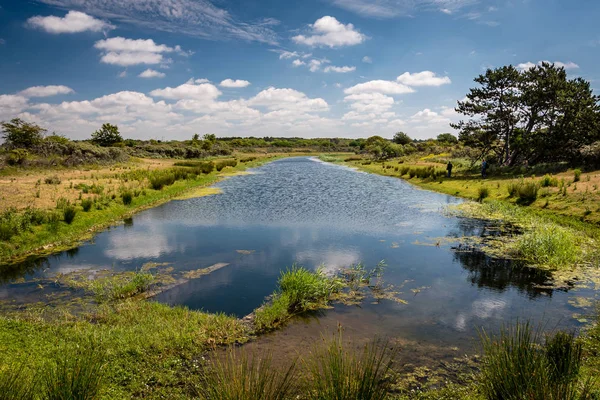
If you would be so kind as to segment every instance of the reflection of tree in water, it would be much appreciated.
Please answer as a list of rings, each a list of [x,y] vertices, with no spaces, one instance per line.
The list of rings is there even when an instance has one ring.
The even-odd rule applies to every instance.
[[[459,261],[462,267],[469,272],[468,279],[472,284],[478,287],[486,287],[501,291],[504,291],[510,287],[515,287],[521,292],[527,294],[530,299],[535,298],[543,294],[551,296],[553,292],[553,289],[539,287],[547,284],[551,277],[549,272],[538,269],[527,267],[520,263],[509,260],[497,259],[488,256],[481,251],[473,250],[468,251],[457,251],[454,255],[455,260]]]
[[[529,267],[520,262],[509,260],[493,258],[476,249],[471,249],[459,246],[454,256],[455,260],[460,262],[462,267],[469,272],[468,280],[474,285],[491,288],[502,292],[511,287],[516,287],[521,293],[526,293],[529,298],[535,298],[542,295],[552,295],[553,289],[545,287],[551,279],[551,274],[547,271]],[[519,231],[514,227],[504,226],[499,228],[497,224],[479,220],[467,219],[460,219],[456,231],[450,233],[450,237],[479,237],[484,239],[503,234],[514,234]]]
[[[50,263],[48,258],[44,257],[31,257],[19,263],[0,265],[0,284],[5,284],[15,280],[32,274],[41,269],[49,267]]]

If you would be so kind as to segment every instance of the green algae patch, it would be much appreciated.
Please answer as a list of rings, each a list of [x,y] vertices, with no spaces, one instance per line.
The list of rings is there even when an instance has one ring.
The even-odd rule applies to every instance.
[[[183,278],[188,280],[197,279],[203,276],[225,267],[229,265],[229,263],[218,263],[206,268],[197,269],[197,270],[186,271],[181,274]]]
[[[221,188],[215,187],[198,187],[187,192],[181,195],[174,198],[174,200],[184,200],[208,196],[222,194],[223,192]]]
[[[256,250],[246,250],[240,249],[242,250],[236,250],[236,251],[238,254],[247,255],[253,254],[255,251]]]

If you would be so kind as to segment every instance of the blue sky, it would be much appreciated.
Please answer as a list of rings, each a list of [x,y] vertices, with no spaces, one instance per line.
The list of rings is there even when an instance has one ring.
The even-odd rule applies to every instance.
[[[390,138],[399,129],[418,139],[452,131],[448,123],[460,119],[452,109],[473,84],[472,79],[487,68],[511,64],[526,68],[543,60],[561,63],[572,77],[581,76],[599,88],[600,32],[596,22],[600,14],[600,2],[589,0],[338,0],[268,1],[249,0],[0,0],[0,121],[19,116],[72,138],[85,139],[104,122],[116,123],[126,138],[186,139],[195,133],[235,136],[365,137],[375,134]]]

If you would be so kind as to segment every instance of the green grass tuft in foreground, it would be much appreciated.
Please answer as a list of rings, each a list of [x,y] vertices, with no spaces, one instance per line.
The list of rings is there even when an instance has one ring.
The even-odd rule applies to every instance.
[[[343,400],[350,399],[373,400],[382,400],[388,398],[388,392],[390,388],[390,381],[386,378],[392,364],[393,352],[388,351],[386,343],[374,341],[365,346],[362,353],[358,354],[344,347],[341,332],[337,337],[316,347],[308,359],[303,361],[309,372],[309,376],[307,394],[309,399],[316,400]]]
[[[556,400],[575,400],[592,399],[591,390],[591,381],[580,377],[580,370],[583,360],[583,346],[573,334],[563,332],[547,335],[542,342],[541,329],[534,330],[529,323],[517,323],[513,326],[502,330],[499,337],[490,337],[484,331],[481,336],[484,353],[481,372],[478,378],[483,396],[489,400],[505,399]]]
[[[238,351],[229,348],[226,360],[215,359],[211,366],[205,368],[197,382],[193,382],[193,393],[201,399],[210,400],[260,400],[264,399],[275,400],[294,399],[298,391],[296,362],[292,361],[289,366],[281,372],[272,365],[272,358],[269,354],[264,357],[254,354],[249,356],[244,350]]]
[[[282,272],[278,282],[278,288],[273,294],[269,303],[256,310],[254,322],[257,330],[262,331],[275,329],[296,314],[310,310],[321,308],[327,304],[332,293],[339,291],[343,285],[338,278],[326,276],[321,269],[313,272],[302,267],[295,266]]]

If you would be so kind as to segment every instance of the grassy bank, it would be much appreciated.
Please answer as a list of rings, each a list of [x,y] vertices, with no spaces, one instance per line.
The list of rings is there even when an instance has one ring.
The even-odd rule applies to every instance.
[[[510,229],[508,234],[486,242],[484,249],[492,254],[523,260],[532,265],[553,269],[571,269],[576,266],[590,265],[599,257],[597,244],[600,239],[600,230],[596,222],[596,213],[582,212],[580,208],[600,200],[600,193],[595,194],[595,173],[579,174],[580,189],[584,190],[583,195],[573,188],[575,176],[573,172],[524,178],[520,177],[494,176],[484,179],[471,172],[466,163],[454,170],[452,179],[446,177],[445,164],[430,157],[388,160],[384,162],[375,162],[359,156],[341,157],[324,156],[324,160],[348,165],[366,172],[404,179],[422,188],[474,200],[450,209],[451,213],[460,216],[495,221],[498,225]],[[523,235],[514,235],[515,228]],[[571,175],[571,182],[566,181]],[[582,180],[585,186],[581,187]]]
[[[189,162],[178,166],[177,162],[149,160],[97,170],[81,171],[66,170],[53,172],[44,178],[36,171],[22,172],[5,182],[11,200],[3,203],[3,209],[0,215],[0,264],[17,261],[32,254],[50,253],[71,247],[91,237],[96,232],[121,221],[146,208],[153,207],[196,190],[195,195],[211,194],[197,191],[198,189],[215,183],[224,178],[281,157],[281,155],[243,157],[239,160],[230,159],[210,161]],[[40,202],[30,201],[26,196],[31,196]],[[22,209],[23,204],[33,205]]]
[[[210,314],[181,307],[172,307],[143,299],[146,292],[152,293],[153,287],[167,278],[153,269],[136,272],[117,273],[92,280],[79,275],[58,277],[55,282],[66,287],[83,291],[83,305],[75,303],[78,312],[67,306],[21,307],[0,317],[0,387],[10,392],[7,386],[16,379],[18,386],[34,387],[36,391],[34,398],[44,398],[43,391],[47,390],[49,376],[59,369],[65,370],[61,379],[74,379],[70,371],[89,368],[102,372],[97,397],[85,397],[111,399],[134,398],[191,398],[197,389],[194,379],[199,379],[204,368],[204,354],[221,346],[244,342],[256,334],[280,327],[294,315],[328,306],[329,302],[336,299],[335,294],[351,286],[356,290],[356,283],[344,278],[348,273],[329,278],[319,271],[313,272],[300,267],[294,267],[281,273],[276,292],[271,299],[255,311],[253,321],[220,314]],[[370,282],[363,280],[364,286]]]

